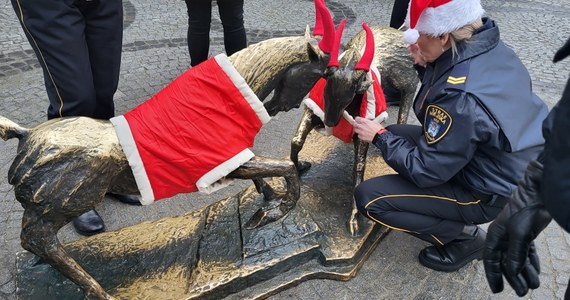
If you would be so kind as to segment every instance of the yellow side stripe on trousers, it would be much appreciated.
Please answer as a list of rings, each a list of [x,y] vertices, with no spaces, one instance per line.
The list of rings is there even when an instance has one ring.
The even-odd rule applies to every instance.
[[[397,195],[387,195],[376,198],[368,202],[365,206],[366,209],[369,205],[379,200],[392,197],[394,198],[409,197],[420,197],[429,198],[447,201],[453,202],[459,205],[472,205],[479,204],[482,200],[476,200],[468,202],[459,202],[455,199],[440,196],[430,195],[425,195],[403,194]],[[368,210],[367,210],[367,214],[369,218],[382,225],[388,228],[408,233],[413,233],[420,234],[420,233],[400,228],[388,225],[382,222],[371,216]],[[438,239],[435,236],[431,235],[433,239],[442,245],[444,244]]]
[[[388,224],[382,222],[370,215],[370,214],[367,210],[367,214],[369,218],[378,223],[390,229],[407,233],[410,233],[421,234],[417,232],[404,229],[388,225]],[[443,243],[433,235],[430,234],[431,237],[441,245],[443,245]]]
[[[35,46],[45,67],[45,69],[48,74],[53,85],[57,95],[60,102],[60,106],[58,110],[59,116],[60,117],[62,117],[63,101],[61,97],[58,89],[53,78],[46,62],[40,48],[25,24],[24,21],[23,11],[21,7],[20,0],[17,0],[18,7],[20,14],[20,21],[24,30],[26,31],[28,35],[31,39]]]

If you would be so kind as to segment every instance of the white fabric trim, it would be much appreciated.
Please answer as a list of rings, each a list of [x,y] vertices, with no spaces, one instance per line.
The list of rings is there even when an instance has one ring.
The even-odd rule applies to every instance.
[[[320,118],[323,123],[324,121],[324,111],[310,98],[308,97],[303,100],[303,104],[313,112],[316,116]],[[321,134],[328,136],[333,134],[333,128],[325,126],[323,131],[322,127],[315,130]]]
[[[324,111],[310,98],[306,98],[303,100],[303,104],[313,111],[313,113],[317,116],[323,121],[324,121]]]
[[[110,119],[110,121],[113,125],[117,136],[131,168],[138,188],[141,194],[141,204],[146,205],[150,204],[154,202],[154,193],[135,142],[128,123],[124,116],[122,115]]]
[[[378,116],[371,121],[373,121],[378,123],[382,123],[388,119],[388,113],[389,112],[385,111],[383,112]]]
[[[376,108],[376,101],[375,94],[374,83],[373,83],[370,88],[368,88],[366,92],[367,96],[367,109],[366,116],[364,116],[368,119],[373,119],[377,116],[375,116]],[[374,82],[373,75],[372,77],[372,72],[375,74],[378,79],[378,84],[381,85],[381,79],[380,74],[377,68],[378,67],[371,65],[370,70],[367,74],[367,80]]]
[[[228,76],[232,81],[246,100],[247,100],[251,107],[255,112],[262,123],[262,124],[266,124],[271,118],[267,112],[263,104],[251,89],[242,76],[237,71],[233,65],[225,54],[219,54],[214,57],[217,63]]]
[[[422,12],[414,29],[418,30],[419,32],[433,36],[439,36],[446,33],[450,33],[464,26],[473,22],[482,17],[485,12],[480,3],[480,0],[454,0],[437,7],[428,7]],[[410,10],[408,5],[408,11],[405,22],[405,25],[410,29]]]
[[[223,178],[227,175],[238,168],[243,164],[247,162],[252,159],[255,155],[252,151],[246,148],[237,154],[235,156],[220,164],[205,174],[196,181],[196,186],[200,192],[207,193],[209,194],[229,185],[234,179]]]

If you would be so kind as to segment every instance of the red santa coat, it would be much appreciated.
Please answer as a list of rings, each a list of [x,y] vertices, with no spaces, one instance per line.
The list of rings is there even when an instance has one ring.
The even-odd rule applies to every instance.
[[[212,192],[229,184],[229,180],[223,178],[255,155],[248,148],[253,146],[254,139],[263,124],[267,123],[270,118],[263,105],[225,55],[221,54],[188,70],[151,98],[127,113],[111,119],[122,147],[131,167],[144,204],[181,193],[200,191],[205,192]]]
[[[373,80],[373,84],[371,85],[363,96],[363,100],[360,109],[360,116],[364,118],[370,119],[380,123],[387,119],[388,115],[386,111],[387,107],[380,80],[380,75],[376,67],[372,66],[367,74],[367,80]],[[322,77],[315,85],[309,93],[307,97],[303,102],[310,110],[324,122],[324,89],[326,82]],[[347,143],[352,143],[352,137],[354,134],[354,118],[344,110],[343,117],[337,126],[331,128],[326,126],[323,134],[328,135],[332,135]]]

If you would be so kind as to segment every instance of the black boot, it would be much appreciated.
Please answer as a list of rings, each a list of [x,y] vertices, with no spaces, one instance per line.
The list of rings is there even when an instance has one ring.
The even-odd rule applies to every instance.
[[[136,205],[140,206],[141,204],[139,196],[135,195],[128,195],[111,193],[107,193],[106,196],[108,196],[123,203],[125,203],[131,205]]]
[[[463,231],[458,238],[442,246],[430,246],[423,249],[419,255],[419,261],[424,266],[439,271],[450,272],[458,270],[468,263],[475,259],[481,260],[485,244],[486,232],[475,225],[465,225]]]
[[[105,228],[104,223],[102,219],[98,213],[94,210],[91,210],[73,219],[73,225],[75,229],[79,234],[87,236],[93,235],[100,232],[103,232]]]

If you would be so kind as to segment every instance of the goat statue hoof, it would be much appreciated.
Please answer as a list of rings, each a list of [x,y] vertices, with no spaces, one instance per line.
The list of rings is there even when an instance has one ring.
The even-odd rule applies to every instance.
[[[347,229],[350,234],[350,235],[354,237],[359,236],[360,232],[360,226],[359,221],[357,216],[353,216],[348,220],[347,225]]]
[[[245,225],[245,228],[249,230],[258,228],[275,221],[283,217],[287,213],[282,210],[281,205],[270,207],[263,207],[258,210],[249,220]]]

